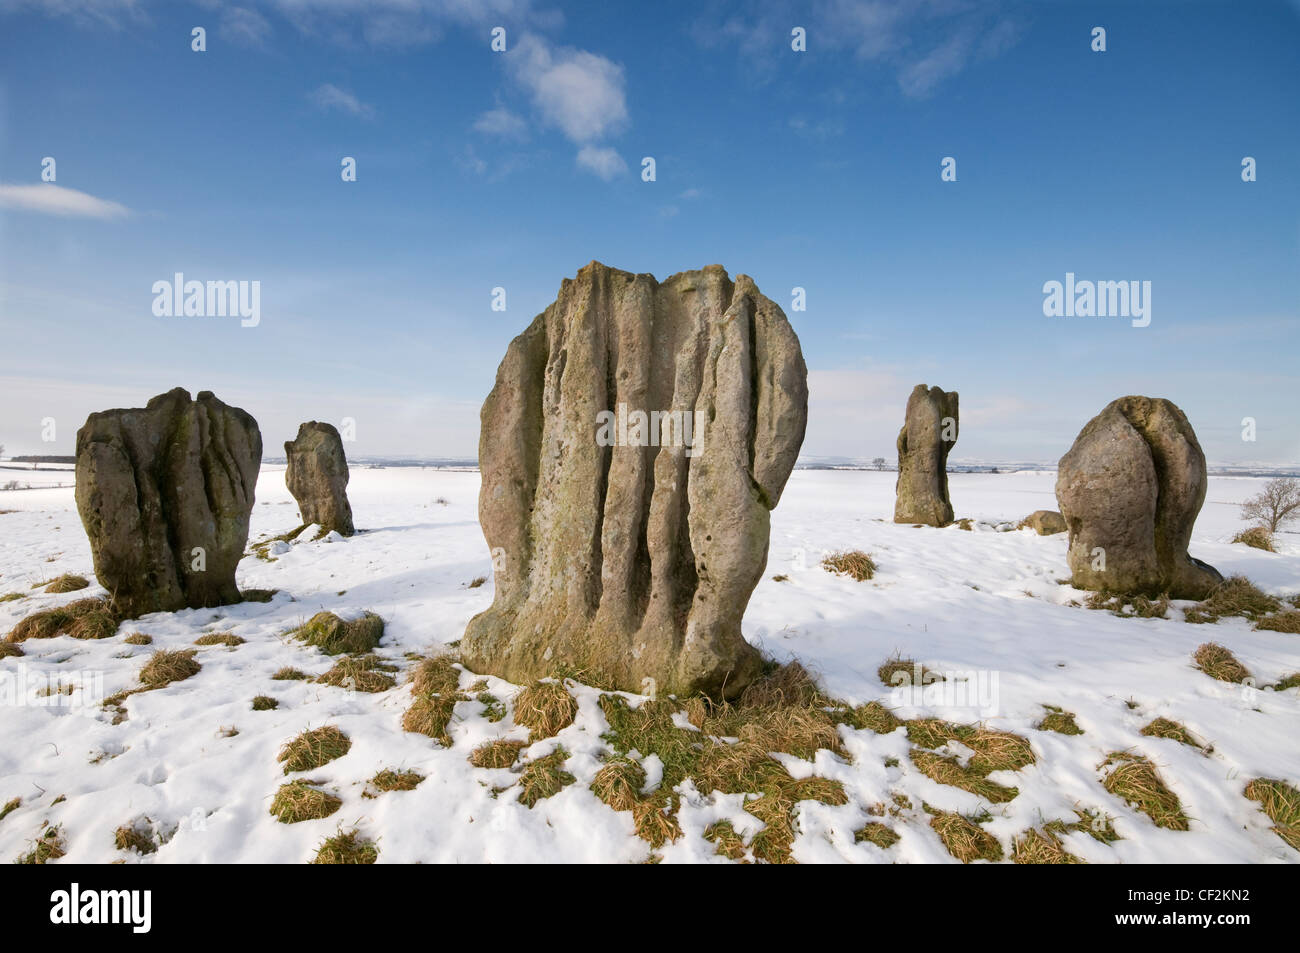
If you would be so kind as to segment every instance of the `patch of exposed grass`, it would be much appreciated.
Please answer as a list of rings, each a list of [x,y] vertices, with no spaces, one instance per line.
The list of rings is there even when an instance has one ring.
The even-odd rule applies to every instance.
[[[402,724],[405,731],[423,734],[437,741],[445,747],[450,747],[453,742],[447,730],[455,705],[462,698],[457,694],[447,694],[431,697],[417,697],[404,714]]]
[[[158,847],[150,832],[144,829],[137,824],[129,824],[118,827],[114,834],[115,849],[129,851],[133,850],[142,855],[146,855],[156,852]]]
[[[255,589],[241,590],[240,594],[242,601],[246,602],[265,603],[269,603],[279,590],[277,589]]]
[[[683,833],[676,815],[679,805],[679,799],[674,795],[661,789],[652,795],[637,801],[631,808],[636,834],[655,848],[661,847],[666,843],[675,842]]]
[[[830,554],[823,558],[821,564],[824,569],[835,574],[845,574],[857,581],[866,581],[872,579],[877,570],[876,563],[870,555],[861,551],[841,551]]]
[[[1055,732],[1066,735],[1080,735],[1084,733],[1075,722],[1075,715],[1057,706],[1043,705],[1047,712],[1043,719],[1034,727],[1038,730]]]
[[[11,592],[0,596],[0,603],[14,601],[25,598],[25,593],[17,592]]]
[[[552,680],[537,682],[519,692],[514,703],[514,723],[530,728],[530,740],[534,742],[553,736],[573,723],[577,710],[577,702],[569,693],[562,682]]]
[[[956,724],[937,719],[914,719],[906,723],[909,740],[923,748],[936,749],[951,741],[957,741],[973,750],[969,763],[970,770],[981,775],[1000,770],[1017,770],[1035,762],[1030,743],[1024,738],[1009,732],[999,731],[978,726]]]
[[[90,598],[73,601],[64,606],[39,611],[28,616],[15,625],[7,637],[8,641],[21,642],[31,638],[50,638],[63,634],[79,639],[98,639],[110,637],[116,633],[119,622],[107,599]]]
[[[517,759],[519,752],[529,743],[506,739],[499,739],[482,743],[472,751],[468,759],[471,764],[478,768],[501,769],[511,767]]]
[[[569,753],[562,747],[557,747],[554,751],[544,757],[528,762],[525,766],[519,781],[520,792],[519,801],[531,809],[540,800],[553,796],[576,780],[574,776],[563,769],[563,763],[569,758]]]
[[[331,669],[313,681],[364,693],[376,693],[386,691],[396,686],[396,679],[388,673],[396,671],[396,667],[386,662],[378,656],[371,654],[362,656],[346,656],[339,659]]]
[[[1261,803],[1262,810],[1275,824],[1274,831],[1286,844],[1300,852],[1300,791],[1280,780],[1260,778],[1250,781],[1244,792],[1247,798]]]
[[[313,616],[310,620],[289,633],[291,637],[319,648],[328,655],[369,653],[378,645],[384,630],[383,618],[370,611],[359,618],[345,621],[332,612],[324,611]]]
[[[1148,816],[1157,826],[1183,832],[1189,829],[1188,819],[1183,812],[1178,797],[1166,786],[1152,763],[1144,757],[1126,752],[1112,752],[1100,767],[1112,767],[1102,781],[1106,790]]]
[[[1086,608],[1094,610],[1106,610],[1122,618],[1166,618],[1170,602],[1169,595],[1165,593],[1153,599],[1145,595],[1114,593],[1107,590],[1093,591],[1084,603]]]
[[[21,797],[14,797],[5,803],[0,809],[0,821],[15,810],[21,805]]]
[[[426,777],[414,771],[397,771],[393,769],[385,769],[380,771],[368,782],[369,788],[376,792],[383,793],[395,791],[407,791],[414,790]],[[376,795],[367,791],[366,796],[374,797]]]
[[[1012,853],[1012,859],[1014,864],[1055,864],[1064,865],[1085,863],[1081,859],[1066,851],[1055,831],[1029,829],[1014,839]]]
[[[1243,576],[1235,574],[1216,586],[1205,599],[1185,612],[1185,620],[1190,623],[1205,623],[1218,622],[1221,618],[1234,616],[1243,617],[1256,622],[1266,615],[1279,610],[1282,605],[1280,600],[1265,593]]]
[[[1293,673],[1280,680],[1277,684],[1273,686],[1275,691],[1284,691],[1293,688],[1300,687],[1300,673]]]
[[[723,820],[709,825],[704,832],[704,838],[714,844],[716,854],[738,861],[745,859],[746,847],[743,839],[735,829],[731,822]]]
[[[1001,786],[979,773],[961,765],[956,757],[946,756],[914,747],[908,754],[915,766],[925,775],[938,783],[960,788],[995,803],[1005,803],[1019,795],[1018,788]]]
[[[276,542],[290,542],[294,539],[306,528],[307,524],[303,524],[287,532],[258,541],[250,546],[251,553],[261,560],[269,562],[275,561],[269,552],[269,547]]]
[[[1102,844],[1108,844],[1121,839],[1114,829],[1112,817],[1091,809],[1075,809],[1077,821],[1068,823],[1062,820],[1055,820],[1044,825],[1044,831],[1058,836],[1071,832],[1084,832]]]
[[[1261,619],[1257,622],[1254,628],[1258,630],[1272,631],[1291,634],[1300,634],[1300,611],[1286,610]]]
[[[904,723],[888,709],[877,701],[873,701],[846,711],[843,718],[844,723],[858,729],[867,729],[879,734],[889,734],[901,727]]]
[[[149,645],[153,643],[152,636],[142,633],[136,632],[126,637],[123,641],[127,644],[136,645]]]
[[[1213,678],[1230,683],[1239,684],[1251,677],[1250,671],[1244,667],[1227,648],[1216,643],[1203,643],[1194,654],[1194,660],[1198,669]]]
[[[776,582],[784,582],[789,581],[789,576],[786,574],[776,574],[771,577],[772,580]]]
[[[284,745],[277,756],[277,761],[284,762],[284,774],[315,769],[346,754],[351,749],[351,742],[347,735],[335,726],[330,725],[304,732]]]
[[[1140,730],[1140,734],[1144,736],[1168,739],[1204,751],[1204,746],[1196,740],[1184,726],[1174,721],[1162,717],[1158,717]]]
[[[980,827],[976,820],[954,813],[928,808],[931,815],[930,825],[939,837],[947,851],[964,864],[979,860],[994,862],[1003,859],[1003,848],[998,840]]]
[[[646,781],[646,774],[639,762],[624,756],[618,756],[607,761],[597,773],[590,786],[596,797],[616,811],[632,811],[640,798],[640,792]]]
[[[438,695],[457,692],[461,670],[456,667],[456,657],[450,654],[441,654],[421,661],[412,675],[413,691],[418,695]]]
[[[190,649],[174,651],[161,650],[154,653],[142,668],[139,674],[139,680],[144,684],[153,688],[161,688],[173,682],[186,679],[198,673],[201,669],[200,663],[195,660],[196,650]]]
[[[889,687],[927,685],[946,680],[943,675],[926,668],[914,660],[896,656],[883,663],[877,670],[878,677],[883,684]]]
[[[358,830],[354,829],[345,833],[341,832],[323,841],[311,863],[316,864],[372,864],[377,861],[378,849],[374,842],[361,837]]]
[[[204,647],[218,645],[223,645],[232,647],[244,644],[244,639],[231,633],[212,633],[201,636],[193,644]]]
[[[45,592],[53,594],[61,594],[80,590],[89,587],[89,582],[86,578],[73,574],[63,574],[49,581],[45,586]]]
[[[487,581],[487,576],[477,576],[467,584],[467,588],[474,589],[483,586]]]
[[[252,701],[252,710],[257,711],[265,711],[278,709],[278,700],[273,697],[264,695],[257,695]]]
[[[883,823],[877,822],[868,822],[854,834],[855,843],[868,842],[882,849],[887,849],[900,840],[900,836],[892,829]]]
[[[475,696],[475,700],[484,706],[483,716],[488,722],[495,723],[500,721],[506,716],[506,709],[504,703],[488,692],[482,691]]]
[[[66,855],[66,842],[62,833],[61,825],[46,825],[41,832],[33,841],[31,850],[17,859],[16,864],[29,865],[44,864],[51,860],[56,860]]]
[[[279,821],[287,824],[324,818],[332,814],[341,807],[342,802],[340,798],[314,787],[307,780],[295,780],[279,787],[270,806],[270,812]]]
[[[307,674],[293,667],[282,667],[272,676],[272,680],[284,681],[299,680],[305,680],[309,678]]]
[[[1255,525],[1239,532],[1232,538],[1231,543],[1240,543],[1250,547],[1270,552],[1276,552],[1272,533],[1265,527]]]
[[[18,643],[6,641],[0,641],[0,659],[11,657],[21,657],[26,654]]]

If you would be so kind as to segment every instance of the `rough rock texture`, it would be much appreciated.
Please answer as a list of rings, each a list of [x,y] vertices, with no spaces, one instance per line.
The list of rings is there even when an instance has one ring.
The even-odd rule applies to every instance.
[[[776,506],[804,438],[807,408],[806,369],[797,338],[782,311],[741,274],[732,282],[720,265],[678,274],[662,282],[592,263],[562,284],[558,299],[510,344],[482,413],[480,521],[497,566],[495,602],[470,622],[459,650],[468,668],[523,682],[568,668],[599,686],[623,690],[734,695],[759,673],[760,658],[741,636],[741,616],[766,563],[770,510]],[[692,446],[601,446],[599,412],[617,412],[622,404],[629,418],[637,411],[679,411],[702,424]]]
[[[303,522],[321,526],[323,532],[335,531],[344,536],[352,536],[355,532],[352,514],[346,491],[349,473],[341,437],[332,424],[312,421],[301,424],[296,439],[284,444],[287,459],[286,484],[298,504]]]
[[[904,425],[897,440],[899,471],[896,486],[895,522],[945,526],[953,521],[953,510],[949,499],[946,460],[958,434],[958,394],[920,384],[914,388],[908,400]]]
[[[1172,598],[1201,599],[1223,579],[1214,568],[1189,556],[1187,550],[1195,519],[1205,498],[1207,480],[1205,459],[1191,425],[1180,409],[1165,399],[1130,396],[1112,402],[1085,426],[1059,464],[1056,494],[1070,533],[1068,555],[1075,587],[1147,595],[1169,594]],[[1094,568],[1096,549],[1104,550],[1104,569]]]
[[[150,612],[213,606],[241,601],[234,571],[244,552],[262,450],[259,428],[251,416],[204,391],[192,402],[188,391],[178,388],[150,400],[144,409],[117,409],[91,414],[76,436],[76,503],[90,542],[97,579],[109,591],[115,611],[126,618]],[[195,549],[202,549],[205,566],[197,570]]]
[[[1055,511],[1039,510],[1032,513],[1023,520],[1020,525],[1021,528],[1031,528],[1039,535],[1051,535],[1066,532],[1068,528],[1067,523],[1061,513]]]

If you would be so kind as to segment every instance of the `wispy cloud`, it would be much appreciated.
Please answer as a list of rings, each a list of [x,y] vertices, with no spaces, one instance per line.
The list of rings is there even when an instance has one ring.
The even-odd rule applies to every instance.
[[[483,134],[511,140],[522,140],[527,138],[527,123],[519,116],[504,107],[498,107],[481,114],[474,124],[473,129]]]
[[[260,12],[247,7],[227,7],[222,9],[219,34],[224,38],[236,44],[251,47],[262,47],[272,32],[271,24]]]
[[[67,18],[81,26],[121,29],[129,21],[144,23],[149,21],[144,9],[145,0],[0,0],[0,13],[9,13],[30,10],[44,13],[51,16]]]
[[[0,185],[0,208],[11,209],[65,217],[77,217],[110,220],[125,218],[131,211],[120,203],[98,198],[85,192],[52,184],[31,185]]]
[[[544,123],[557,127],[573,142],[583,144],[602,138],[623,126],[627,120],[624,69],[607,58],[586,51],[552,46],[541,37],[526,33],[508,55],[514,77],[528,92]]]
[[[324,110],[334,109],[359,118],[368,119],[373,118],[375,111],[373,107],[360,101],[355,95],[332,84],[322,84],[308,96],[317,106]]]
[[[627,171],[627,165],[620,155],[612,148],[587,145],[581,148],[577,155],[577,162],[579,166],[592,172],[606,181],[610,181]]]

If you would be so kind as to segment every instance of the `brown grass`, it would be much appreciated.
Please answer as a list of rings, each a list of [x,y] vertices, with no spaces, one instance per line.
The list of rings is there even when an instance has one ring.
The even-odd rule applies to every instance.
[[[201,669],[200,663],[195,660],[196,650],[190,649],[174,651],[161,650],[154,653],[139,672],[139,679],[143,684],[155,688],[161,688],[173,682],[186,679],[198,673]]]
[[[127,644],[136,645],[149,645],[153,643],[152,636],[142,633],[136,632],[126,637],[123,641]]]
[[[520,792],[519,801],[531,809],[540,800],[553,796],[576,780],[573,775],[563,770],[562,766],[569,756],[568,752],[562,747],[558,747],[555,751],[542,758],[531,761],[526,764],[519,780]]]
[[[1276,552],[1272,533],[1265,527],[1256,526],[1245,529],[1238,533],[1232,538],[1231,542],[1244,544],[1250,547],[1270,552]]]
[[[1251,781],[1245,789],[1245,797],[1261,803],[1262,810],[1275,824],[1274,831],[1286,844],[1300,852],[1300,791],[1280,780],[1260,778]]]
[[[313,681],[364,693],[376,693],[386,691],[396,686],[396,679],[388,673],[396,670],[396,666],[391,665],[378,656],[372,654],[361,656],[346,656],[339,659],[331,669]]]
[[[1261,619],[1255,625],[1256,630],[1272,631],[1290,634],[1300,634],[1300,611],[1287,610]]]
[[[715,845],[715,853],[733,860],[743,860],[746,852],[744,840],[736,831],[730,821],[720,821],[712,824],[704,831],[704,838]]]
[[[959,814],[931,809],[930,826],[936,833],[949,853],[964,864],[979,860],[994,862],[1003,859],[1003,849],[999,841],[973,821]]]
[[[89,587],[89,581],[84,577],[72,574],[63,574],[50,581],[45,587],[45,592],[53,594],[61,594],[80,590]]]
[[[1140,730],[1140,735],[1171,740],[1204,751],[1204,746],[1196,740],[1184,726],[1169,719],[1158,717]]]
[[[487,581],[487,576],[477,576],[467,584],[467,588],[474,589],[483,586]]]
[[[14,797],[5,803],[0,809],[0,821],[3,821],[6,816],[21,806],[21,797]]]
[[[1037,730],[1054,732],[1066,735],[1080,735],[1085,732],[1075,724],[1075,715],[1056,706],[1044,705],[1048,713],[1035,727]]]
[[[39,611],[28,616],[15,625],[7,637],[8,642],[21,642],[31,638],[50,638],[63,634],[79,639],[98,639],[110,637],[116,633],[119,620],[107,599],[90,598],[73,601],[64,606]]]
[[[378,849],[374,842],[361,837],[356,829],[345,833],[341,832],[334,836],[324,840],[310,864],[356,865],[375,864],[378,854]]]
[[[1085,863],[1081,859],[1066,851],[1057,835],[1052,831],[1030,829],[1016,837],[1013,843],[1012,858],[1014,864],[1057,864],[1064,865]]]
[[[831,573],[847,575],[859,582],[872,579],[877,570],[876,564],[870,555],[861,551],[841,551],[825,556],[821,563],[822,567]]]
[[[115,849],[128,851],[133,850],[142,855],[150,854],[157,851],[158,845],[153,839],[149,832],[135,825],[122,825],[114,833]]]
[[[202,636],[194,641],[193,645],[205,647],[216,645],[223,645],[233,647],[246,643],[244,639],[231,633],[211,633]]]
[[[1209,676],[1218,680],[1236,684],[1240,684],[1251,677],[1250,671],[1243,666],[1228,649],[1221,645],[1211,642],[1200,645],[1194,654],[1194,660],[1198,669]]]
[[[879,734],[890,734],[905,723],[879,702],[873,701],[848,711],[844,718],[845,723],[857,729],[867,729]]]
[[[27,865],[42,865],[51,860],[56,860],[66,855],[66,844],[60,825],[49,826],[47,824],[33,842],[31,850],[16,860],[16,864]]]
[[[1280,600],[1265,593],[1243,576],[1233,575],[1213,589],[1207,598],[1185,612],[1185,620],[1190,623],[1205,623],[1216,622],[1225,617],[1237,616],[1256,621],[1268,614],[1279,610],[1282,605]]]
[[[272,680],[286,681],[287,680],[305,680],[309,678],[307,674],[293,667],[282,667],[272,676]]]
[[[277,756],[277,761],[284,762],[284,774],[315,769],[346,754],[350,750],[351,742],[347,735],[335,726],[326,726],[304,732],[284,745]]]
[[[317,647],[327,655],[350,654],[363,654],[371,651],[378,645],[384,630],[384,623],[381,617],[370,611],[357,619],[345,621],[333,613],[326,611],[318,613],[305,623],[289,633],[291,637]]]
[[[261,711],[274,710],[278,708],[278,700],[273,697],[264,695],[257,695],[252,701],[252,710],[257,711]]]
[[[523,748],[528,747],[528,743],[519,741],[504,739],[499,739],[481,744],[472,751],[468,759],[470,763],[476,767],[490,769],[502,769],[511,767],[517,759],[519,753]]]
[[[296,780],[280,786],[273,799],[269,812],[283,823],[297,823],[302,821],[320,819],[331,815],[341,807],[342,802],[340,798],[312,786],[307,780]]]
[[[431,697],[417,697],[412,704],[403,715],[402,726],[404,731],[423,734],[437,741],[445,747],[451,747],[453,742],[447,730],[455,705],[461,696],[453,693]]]
[[[640,798],[640,792],[646,781],[646,773],[639,763],[629,758],[620,756],[609,760],[597,773],[591,784],[590,788],[596,797],[616,811],[632,811]]]
[[[0,659],[11,657],[21,657],[25,655],[24,651],[17,643],[6,641],[0,641]]]
[[[1102,782],[1106,790],[1147,815],[1157,826],[1183,832],[1189,829],[1189,822],[1176,795],[1166,786],[1152,763],[1144,757],[1124,752],[1112,752],[1101,767],[1114,766]]]
[[[385,793],[393,791],[407,791],[414,790],[426,777],[414,771],[398,771],[391,769],[383,769],[370,779],[369,786],[374,791]],[[365,796],[373,797],[376,795],[367,791]]]
[[[455,666],[456,660],[455,655],[443,654],[422,660],[412,675],[413,691],[418,695],[437,695],[456,692],[459,686],[460,670]]]
[[[573,723],[577,710],[577,703],[560,681],[539,681],[519,692],[514,703],[514,723],[530,728],[530,740],[534,742],[553,736]]]
[[[900,840],[900,836],[891,828],[881,822],[869,822],[855,833],[855,843],[868,842],[882,849],[887,849]]]
[[[931,751],[914,748],[908,753],[911,761],[925,775],[938,783],[960,788],[995,803],[1004,803],[1014,799],[1019,793],[1017,788],[1004,786],[989,780],[983,775],[967,767],[962,767],[957,758],[943,756]]]
[[[913,660],[895,656],[884,663],[877,670],[878,677],[883,684],[889,687],[927,685],[946,680],[943,675],[930,670]]]

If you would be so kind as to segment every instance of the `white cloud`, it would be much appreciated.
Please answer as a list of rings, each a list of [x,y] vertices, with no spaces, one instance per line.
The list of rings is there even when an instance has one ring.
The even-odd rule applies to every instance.
[[[356,117],[368,119],[374,117],[374,111],[373,107],[362,102],[352,93],[328,83],[319,87],[310,94],[310,98],[321,108],[326,110],[337,109]]]
[[[131,213],[128,208],[116,202],[102,199],[81,191],[52,184],[32,185],[0,185],[0,208],[12,209],[66,217],[79,217],[110,220],[126,217]]]
[[[613,148],[588,145],[579,150],[577,157],[577,162],[579,166],[592,172],[607,182],[628,171],[625,162]]]
[[[228,7],[223,10],[220,28],[220,35],[236,44],[253,47],[261,47],[272,31],[269,21],[254,9],[241,7]]]
[[[70,18],[80,26],[122,28],[124,20],[147,22],[148,18],[143,9],[144,3],[139,0],[0,0],[0,13],[11,13],[30,9],[52,16]]]
[[[909,64],[900,71],[898,78],[899,87],[906,96],[920,98],[930,95],[944,81],[961,72],[969,58],[971,42],[967,33],[957,33],[920,59]]]
[[[498,107],[481,114],[474,124],[474,129],[482,134],[508,139],[521,140],[527,137],[527,124],[522,118],[503,107]]]
[[[606,58],[583,50],[551,47],[546,40],[526,33],[507,56],[514,77],[529,93],[544,122],[557,127],[572,141],[580,145],[590,143],[616,131],[625,124],[627,117],[623,68]]]

